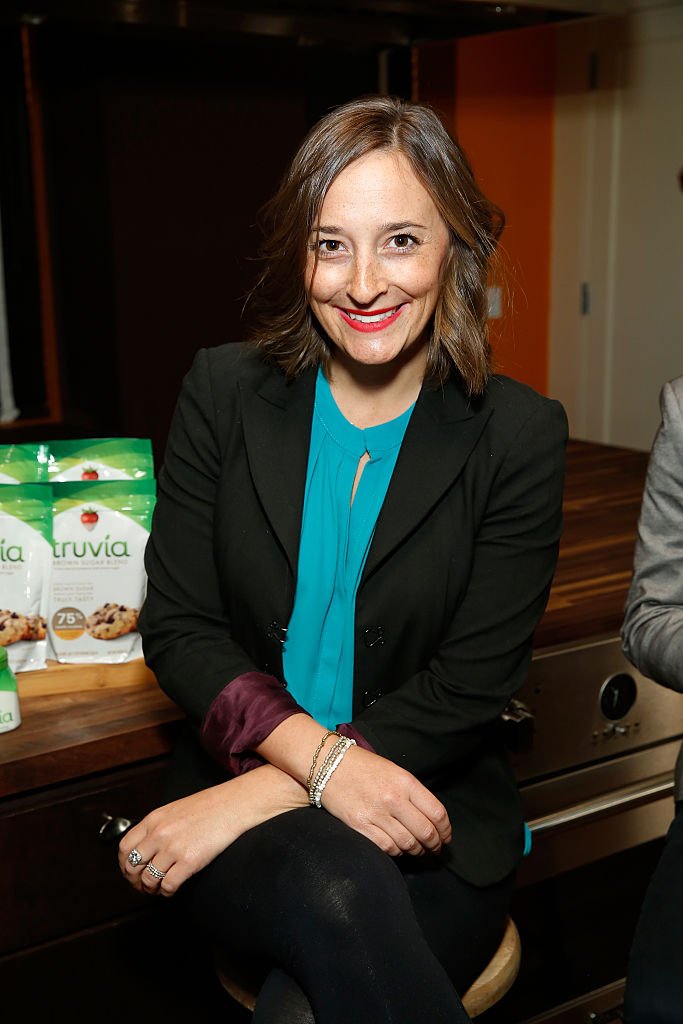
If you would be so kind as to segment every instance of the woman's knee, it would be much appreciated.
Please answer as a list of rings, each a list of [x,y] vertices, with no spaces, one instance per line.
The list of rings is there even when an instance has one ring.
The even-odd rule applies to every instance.
[[[406,884],[395,863],[369,840],[328,815],[316,815],[312,813],[293,845],[287,841],[279,852],[282,856],[279,883],[288,892],[297,893],[308,916],[327,928],[344,927],[361,921],[371,914],[375,917],[385,908],[387,913],[396,912],[397,903],[404,901],[407,907],[410,903]]]
[[[276,952],[286,948],[316,948],[321,934],[341,949],[350,934],[371,933],[387,916],[390,921],[403,913],[413,914],[407,887],[396,863],[367,839],[323,811],[305,808],[283,814],[246,833],[190,883],[192,914],[215,935],[224,936],[229,943],[229,932],[238,932],[253,949],[264,943]]]

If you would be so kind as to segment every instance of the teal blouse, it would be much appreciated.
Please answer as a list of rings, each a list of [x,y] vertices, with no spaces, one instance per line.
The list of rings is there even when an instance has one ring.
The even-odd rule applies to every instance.
[[[349,423],[337,406],[324,373],[318,370],[299,552],[297,590],[283,650],[284,675],[291,694],[316,720],[330,729],[351,720],[354,661],[354,635],[356,594],[377,521],[414,405],[396,419],[364,430]],[[351,496],[360,457],[367,452],[371,458],[365,465],[352,503]]]

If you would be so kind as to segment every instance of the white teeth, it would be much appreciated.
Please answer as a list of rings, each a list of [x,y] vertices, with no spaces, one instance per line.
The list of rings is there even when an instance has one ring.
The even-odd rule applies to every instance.
[[[386,312],[375,315],[356,314],[346,310],[344,311],[350,319],[366,323],[375,323],[380,322],[394,315],[399,308],[398,306]]]

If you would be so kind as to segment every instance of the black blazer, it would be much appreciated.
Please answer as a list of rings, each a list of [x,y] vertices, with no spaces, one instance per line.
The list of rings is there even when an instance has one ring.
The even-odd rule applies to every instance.
[[[450,815],[455,838],[442,855],[452,869],[475,884],[493,883],[514,868],[523,851],[523,826],[518,793],[500,741],[500,713],[523,680],[529,664],[533,632],[544,609],[556,561],[560,532],[566,421],[562,406],[505,377],[493,377],[483,398],[469,402],[456,375],[443,388],[421,389],[380,515],[357,595],[353,722],[377,751],[416,775],[443,801]],[[147,556],[148,594],[140,620],[146,658],[165,692],[187,712],[190,729],[177,751],[169,795],[176,796],[225,779],[227,770],[213,763],[198,745],[199,726],[215,696],[237,675],[257,669],[282,678],[281,636],[294,602],[299,540],[316,376],[309,370],[290,383],[247,345],[229,345],[200,352],[185,380],[172,424]]]

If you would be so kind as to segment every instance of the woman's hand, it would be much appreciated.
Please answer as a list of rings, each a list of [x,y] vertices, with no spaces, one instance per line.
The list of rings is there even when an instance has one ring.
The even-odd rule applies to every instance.
[[[125,835],[119,846],[119,865],[124,876],[139,891],[171,896],[189,878],[208,864],[243,833],[278,814],[308,804],[306,789],[285,773],[269,764],[241,776],[158,808],[148,815]],[[142,859],[135,865],[128,859],[133,850]],[[164,877],[159,877],[148,868],[149,863]]]
[[[438,853],[444,843],[451,842],[452,832],[447,813],[442,803],[414,776],[391,761],[354,745],[346,754],[325,788],[321,803],[328,811],[375,843],[382,850],[393,856],[403,853],[418,855],[427,851]],[[294,714],[278,725],[257,748],[259,755],[302,781],[307,778],[313,752],[325,733],[322,727],[306,714]],[[321,765],[335,738],[329,733],[316,764]]]
[[[444,843],[450,842],[452,834],[449,818],[442,803],[412,775],[389,760],[359,747],[353,747],[347,753],[325,787],[321,802],[325,809],[368,838],[389,855],[397,856],[403,853],[419,856],[427,851],[438,853]]]

